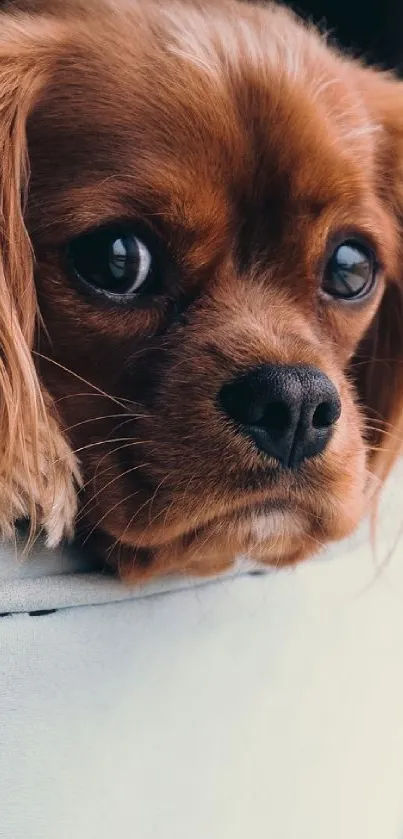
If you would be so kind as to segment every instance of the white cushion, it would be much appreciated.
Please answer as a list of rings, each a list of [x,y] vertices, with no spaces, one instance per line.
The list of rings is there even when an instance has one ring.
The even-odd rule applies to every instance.
[[[353,540],[294,570],[252,577],[242,569],[232,576],[209,583],[163,581],[135,593],[91,571],[79,556],[46,554],[39,548],[31,566],[16,562],[13,548],[5,546],[0,575],[0,612],[13,614],[0,620],[0,835],[6,839],[206,839],[400,839],[403,835],[403,539],[402,466],[398,467],[384,497],[376,562],[364,526]],[[35,618],[28,612],[53,609],[57,612]]]

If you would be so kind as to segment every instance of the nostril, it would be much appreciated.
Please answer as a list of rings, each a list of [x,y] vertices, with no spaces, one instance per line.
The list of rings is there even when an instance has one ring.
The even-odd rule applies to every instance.
[[[317,406],[312,417],[312,427],[316,429],[321,429],[330,428],[338,419],[340,415],[340,403],[337,401],[324,401]]]

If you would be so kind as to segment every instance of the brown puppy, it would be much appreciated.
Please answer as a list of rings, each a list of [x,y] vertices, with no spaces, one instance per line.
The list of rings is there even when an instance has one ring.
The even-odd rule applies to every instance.
[[[2,473],[1,518],[5,533],[22,512],[47,529],[52,544],[74,525],[78,463],[82,478],[75,532],[130,581],[174,570],[203,574],[225,569],[241,551],[264,563],[292,564],[353,531],[401,449],[403,407],[403,345],[401,244],[403,200],[403,86],[391,77],[366,69],[330,49],[319,35],[276,6],[224,0],[104,0],[14,3],[2,16],[0,32],[1,252],[0,293]]]

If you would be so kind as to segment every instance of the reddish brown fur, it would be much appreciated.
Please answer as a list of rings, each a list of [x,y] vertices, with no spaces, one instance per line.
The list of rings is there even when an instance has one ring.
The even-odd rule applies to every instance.
[[[31,173],[25,219],[36,257],[36,291],[44,328],[38,326],[39,355],[35,355],[40,382],[51,395],[61,426],[80,462],[83,477],[77,533],[131,581],[172,570],[208,573],[226,568],[240,551],[266,563],[292,564],[353,530],[368,506],[368,488],[386,476],[401,447],[403,409],[403,354],[401,248],[401,213],[403,205],[403,91],[401,83],[339,56],[317,35],[280,8],[225,0],[159,2],[152,0],[27,2],[5,13],[0,41],[0,63],[14,74],[16,95],[34,66],[36,79],[26,127]],[[338,388],[344,408],[335,435],[323,455],[305,463],[294,477],[257,453],[252,444],[229,426],[217,407],[216,396],[224,381],[252,366],[271,362],[313,364],[329,376]],[[86,296],[69,277],[64,256],[65,243],[84,231],[117,219],[139,221],[153,229],[166,248],[165,292],[149,306],[113,307]],[[372,242],[384,267],[376,294],[364,305],[324,303],[318,294],[318,279],[329,238],[341,231],[360,234]],[[275,511],[277,528],[274,533],[261,533],[262,516]],[[22,269],[29,276],[28,254],[17,253]]]

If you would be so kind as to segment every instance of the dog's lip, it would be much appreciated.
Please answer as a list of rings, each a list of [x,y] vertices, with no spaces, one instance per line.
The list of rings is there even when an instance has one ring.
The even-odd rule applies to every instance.
[[[298,503],[293,503],[291,499],[277,498],[268,499],[261,493],[256,493],[255,497],[248,501],[234,498],[233,503],[211,511],[211,515],[206,514],[203,518],[194,518],[189,516],[188,526],[186,528],[186,513],[178,520],[169,523],[162,511],[161,516],[163,527],[159,529],[157,522],[151,539],[144,540],[144,533],[141,529],[135,533],[129,534],[123,539],[116,534],[116,538],[129,545],[136,544],[143,547],[154,548],[180,541],[190,545],[194,539],[199,537],[211,527],[221,523],[225,526],[234,526],[250,521],[251,526],[256,518],[268,517],[278,515],[289,516],[301,514]],[[146,534],[150,537],[151,531],[147,528]]]
[[[279,501],[268,501],[257,499],[253,502],[240,504],[228,509],[223,509],[194,523],[194,525],[187,528],[175,528],[170,533],[165,524],[162,533],[156,534],[156,538],[146,542],[138,539],[138,534],[135,542],[143,547],[154,548],[174,542],[181,541],[187,547],[191,545],[193,541],[215,524],[223,523],[229,526],[250,520],[251,526],[254,519],[279,514],[296,514],[298,510],[290,505]],[[133,543],[131,538],[121,540],[129,545]]]
[[[200,533],[215,523],[224,522],[231,523],[250,518],[252,523],[253,519],[257,518],[270,517],[270,515],[282,514],[284,515],[297,513],[297,509],[294,509],[284,503],[274,502],[257,502],[244,505],[222,513],[218,513],[193,527],[183,532],[181,538],[185,540],[197,538]]]

